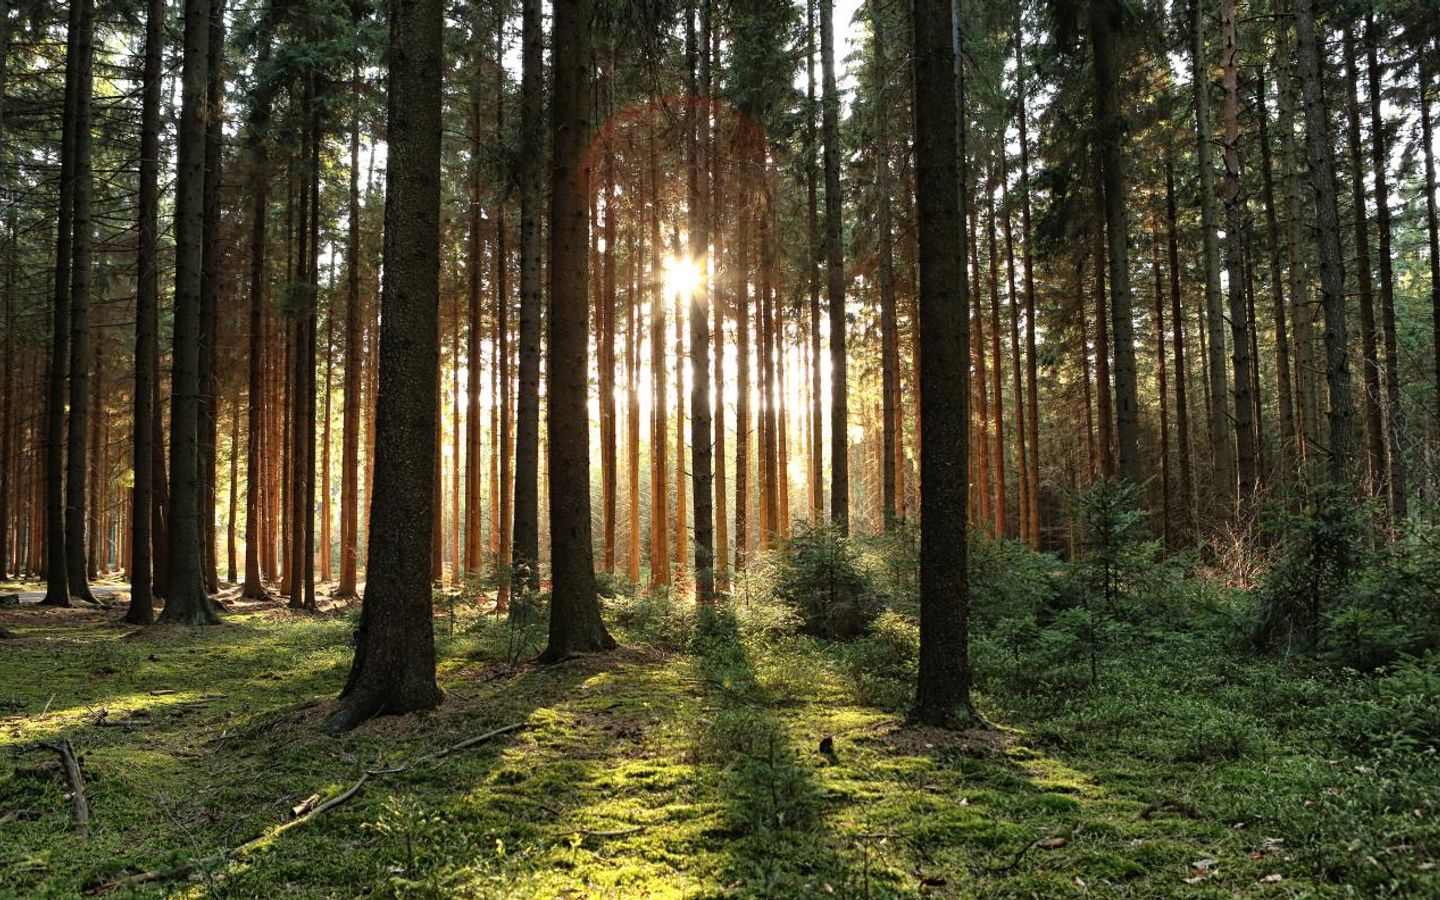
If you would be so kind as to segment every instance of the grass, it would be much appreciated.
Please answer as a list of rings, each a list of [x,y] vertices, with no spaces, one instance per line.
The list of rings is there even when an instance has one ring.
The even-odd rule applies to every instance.
[[[856,676],[855,649],[797,637],[756,638],[730,614],[701,615],[681,652],[621,630],[626,649],[541,669],[526,662],[538,637],[461,611],[437,618],[445,705],[428,715],[378,719],[339,739],[318,732],[348,667],[353,614],[297,615],[269,604],[237,608],[220,628],[138,632],[120,625],[118,611],[3,611],[0,622],[21,636],[0,646],[0,896],[136,896],[696,897],[729,896],[1155,897],[1420,895],[1437,892],[1436,788],[1419,762],[1334,753],[1318,718],[1344,687],[1318,686],[1308,715],[1297,712],[1295,678],[1272,665],[1154,647],[1123,663],[1127,675],[1102,685],[1021,689],[982,642],[977,652],[987,726],[958,734],[904,726],[899,693]],[[364,769],[401,765],[473,735],[519,721],[526,727],[477,747],[369,781],[351,801],[297,827],[277,831],[311,795],[329,799],[354,783]],[[38,744],[69,738],[83,757],[93,821],[89,837],[75,834],[63,776]],[[184,880],[135,882],[136,874],[169,870],[200,859]],[[222,859],[218,852],[269,835],[248,852]],[[1261,714],[1268,690],[1278,715]]]

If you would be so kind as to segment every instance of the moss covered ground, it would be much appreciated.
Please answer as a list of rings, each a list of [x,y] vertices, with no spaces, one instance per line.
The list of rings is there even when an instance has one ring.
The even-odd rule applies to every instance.
[[[978,700],[988,723],[959,734],[906,727],[898,704],[881,702],[844,649],[802,637],[755,638],[725,614],[702,619],[680,650],[619,628],[623,650],[540,669],[527,661],[540,634],[442,608],[437,624],[445,705],[430,714],[378,719],[339,739],[317,732],[348,669],[354,610],[299,616],[276,605],[235,606],[220,628],[137,630],[120,625],[121,610],[0,609],[0,622],[19,636],[0,645],[0,895],[10,897],[133,896],[788,897],[1231,897],[1438,895],[1435,793],[1405,779],[1382,799],[1355,787],[1388,777],[1325,750],[1304,732],[1263,722],[1228,694],[1255,695],[1274,671],[1156,653],[1147,674],[1108,689],[1088,689],[1045,709],[991,690]],[[36,746],[66,740],[81,754],[92,818],[88,834],[77,834],[57,754]],[[291,828],[294,809],[339,795],[367,771],[415,762],[406,771],[372,776],[350,801]],[[524,727],[461,752],[419,759],[457,742],[515,722]]]

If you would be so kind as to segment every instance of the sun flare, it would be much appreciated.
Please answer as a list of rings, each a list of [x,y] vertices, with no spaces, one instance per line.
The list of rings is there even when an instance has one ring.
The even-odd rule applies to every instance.
[[[689,298],[701,289],[704,283],[704,276],[700,263],[690,257],[670,256],[663,263],[663,284],[664,296]]]

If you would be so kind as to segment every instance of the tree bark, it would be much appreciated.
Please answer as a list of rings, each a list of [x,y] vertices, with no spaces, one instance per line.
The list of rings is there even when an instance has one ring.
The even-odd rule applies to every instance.
[[[70,271],[69,418],[65,489],[65,561],[69,594],[94,604],[88,582],[86,535],[88,416],[90,412],[89,369],[92,351],[89,315],[93,239],[92,235],[91,202],[93,193],[92,170],[91,105],[93,57],[93,0],[79,0],[78,34],[73,51],[78,57],[77,85],[73,113],[75,134],[72,197],[73,233],[73,258]]]
[[[1355,249],[1355,282],[1358,293],[1362,350],[1362,404],[1369,490],[1388,507],[1389,500],[1388,472],[1382,418],[1377,334],[1374,310],[1374,291],[1364,170],[1365,155],[1361,130],[1361,117],[1358,96],[1358,73],[1356,39],[1348,21],[1343,31],[1343,49],[1345,68],[1346,120]]]
[[[1221,32],[1224,99],[1223,110],[1224,131],[1223,146],[1224,178],[1222,192],[1225,209],[1226,246],[1225,253],[1231,334],[1234,422],[1238,497],[1242,513],[1247,510],[1256,488],[1256,451],[1253,431],[1250,338],[1245,296],[1245,279],[1243,269],[1246,230],[1243,222],[1245,199],[1241,191],[1239,138],[1239,97],[1235,0],[1221,0]]]
[[[381,364],[376,416],[376,470],[365,590],[352,667],[337,710],[326,724],[331,731],[346,731],[375,714],[397,714],[433,708],[443,696],[436,682],[429,557],[433,473],[430,464],[438,439],[439,408],[431,398],[438,364],[439,249],[442,73],[444,4],[439,0],[393,0],[390,11],[388,128],[391,154],[386,173],[385,247],[381,301]]]
[[[585,152],[592,129],[590,102],[590,0],[557,0],[553,4],[553,53],[550,306],[547,406],[551,481],[550,502],[553,585],[548,645],[539,660],[554,663],[574,653],[610,649],[616,645],[601,620],[594,579],[590,510],[587,395],[588,363],[586,300],[589,280],[587,198],[590,186],[589,162]]]
[[[181,111],[179,123],[174,232],[176,236],[173,355],[171,378],[171,447],[168,521],[169,569],[165,607],[159,618],[160,624],[219,624],[218,612],[208,596],[204,576],[200,442],[200,346],[204,204],[206,91],[208,67],[209,0],[185,0]]]
[[[522,0],[522,72],[519,170],[520,200],[520,300],[518,349],[519,389],[517,406],[513,538],[513,580],[534,592],[539,587],[538,487],[539,453],[539,393],[541,321],[541,259],[540,220],[542,161],[544,142],[543,99],[543,35],[540,0]]]
[[[1350,482],[1349,468],[1354,448],[1353,405],[1349,364],[1334,154],[1328,113],[1322,93],[1321,72],[1322,51],[1316,31],[1313,0],[1295,0],[1295,28],[1306,131],[1306,141],[1315,216],[1315,230],[1324,316],[1325,371],[1329,397],[1328,428],[1329,479],[1338,484]]]
[[[1126,125],[1120,107],[1120,87],[1119,63],[1114,45],[1123,13],[1122,0],[1091,0],[1090,26],[1094,52],[1100,151],[1111,292],[1110,312],[1114,362],[1115,424],[1120,476],[1130,483],[1139,484],[1144,478],[1139,450],[1139,422],[1132,300],[1129,269],[1126,186],[1121,141]]]
[[[1195,492],[1191,451],[1187,388],[1188,368],[1186,360],[1185,341],[1186,326],[1182,306],[1178,241],[1176,222],[1177,214],[1174,181],[1173,148],[1167,145],[1165,161],[1166,193],[1167,243],[1171,318],[1173,333],[1177,451],[1180,465],[1179,492],[1180,517],[1175,526],[1177,540],[1188,540],[1193,534]]]
[[[1212,458],[1212,497],[1210,508],[1212,515],[1222,515],[1234,498],[1236,488],[1235,449],[1228,433],[1229,397],[1225,382],[1225,342],[1220,280],[1220,253],[1218,244],[1215,177],[1212,160],[1212,128],[1210,110],[1210,69],[1206,55],[1200,0],[1190,0],[1191,73],[1197,134],[1197,162],[1199,173],[1205,285],[1206,378],[1210,447]]]
[[[693,375],[691,387],[691,476],[693,496],[694,558],[697,599],[702,605],[715,602],[715,557],[713,511],[712,415],[710,399],[709,262],[709,187],[702,173],[708,173],[707,149],[709,124],[709,105],[696,102],[689,105],[687,187],[688,229],[691,261],[701,269],[701,284],[689,299],[690,357]],[[690,0],[686,13],[687,24],[686,35],[692,97],[700,96],[695,80],[696,67],[695,0]],[[708,60],[709,28],[708,0],[700,0],[706,3],[700,39],[702,51]],[[704,64],[704,81],[709,82],[708,62]]]
[[[841,222],[843,201],[840,184],[839,99],[836,84],[833,30],[833,0],[819,0],[823,89],[822,122],[825,190],[825,226],[824,235],[827,263],[827,289],[829,309],[831,377],[831,520],[843,535],[849,531],[848,405],[846,342],[846,306]]]
[[[361,311],[359,260],[360,245],[359,152],[359,112],[360,72],[358,66],[351,72],[356,104],[351,121],[347,222],[345,315],[344,330],[344,381],[343,388],[339,581],[332,599],[352,599],[357,592],[359,499],[359,453],[362,403],[361,392],[361,372],[363,364],[363,329]]]
[[[921,359],[921,440],[920,653],[914,719],[925,724],[949,726],[969,717],[968,612],[966,553],[967,463],[968,432],[967,285],[959,249],[966,244],[959,164],[965,150],[959,136],[956,78],[958,33],[953,0],[915,0],[913,61],[916,90],[915,117]]]
[[[1379,295],[1385,364],[1385,438],[1390,511],[1394,520],[1402,521],[1407,517],[1408,507],[1404,452],[1401,443],[1405,430],[1405,421],[1399,382],[1399,366],[1395,316],[1392,229],[1387,170],[1391,146],[1382,111],[1382,74],[1378,55],[1381,36],[1373,11],[1366,11],[1366,37],[1368,92],[1371,132],[1371,164],[1374,180],[1379,266]]]

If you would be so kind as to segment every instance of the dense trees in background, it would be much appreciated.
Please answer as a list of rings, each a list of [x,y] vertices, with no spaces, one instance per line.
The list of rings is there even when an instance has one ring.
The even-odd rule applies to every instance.
[[[1174,550],[1265,540],[1258,523],[1268,506],[1301,507],[1336,484],[1394,529],[1434,510],[1440,401],[1433,73],[1440,69],[1435,18],[1421,1],[1374,5],[1292,0],[851,3],[700,0],[555,2],[488,0],[447,15],[436,2],[75,0],[68,4],[0,3],[0,172],[5,368],[0,414],[0,572],[46,578],[49,605],[89,598],[92,578],[123,572],[133,585],[129,620],[193,623],[216,622],[222,558],[250,602],[283,595],[299,611],[364,594],[361,640],[344,715],[435,703],[434,679],[390,697],[432,653],[420,632],[432,582],[487,595],[519,617],[550,591],[550,659],[612,645],[599,614],[597,573],[721,603],[738,576],[807,521],[861,534],[921,524],[922,719],[949,722],[963,706],[965,544],[980,537],[1072,554],[1079,539],[1068,498],[1104,478],[1133,483],[1155,534]]]

